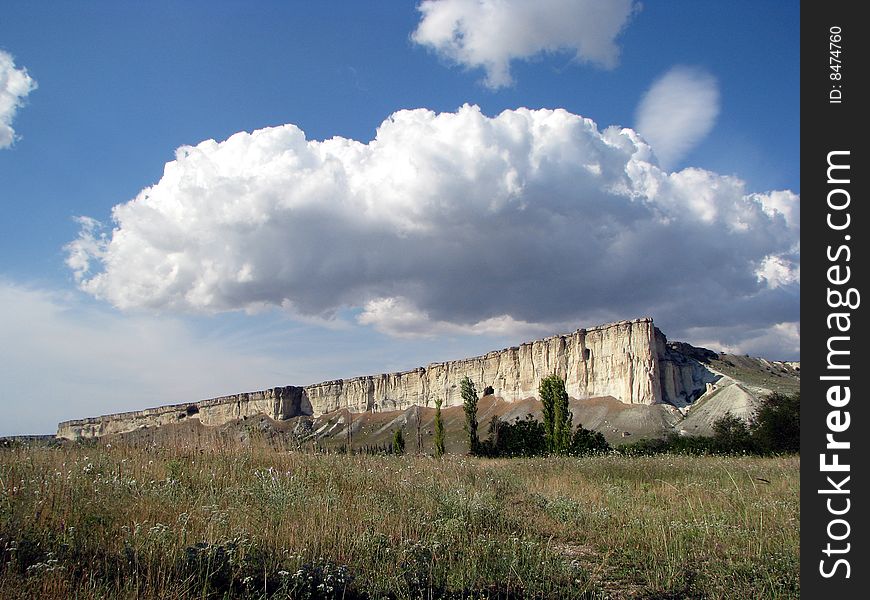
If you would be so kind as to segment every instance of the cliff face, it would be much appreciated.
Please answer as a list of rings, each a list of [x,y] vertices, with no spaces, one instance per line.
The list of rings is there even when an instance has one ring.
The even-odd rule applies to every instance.
[[[679,408],[687,407],[706,391],[708,383],[712,383],[718,380],[720,375],[707,368],[704,363],[710,359],[717,358],[717,354],[707,349],[694,347],[680,342],[668,343],[666,337],[656,328],[656,353],[659,358],[659,365],[662,396],[669,403]]]
[[[639,319],[579,330],[567,335],[555,336],[473,358],[433,364],[407,372],[361,377],[307,386],[305,391],[316,415],[345,407],[357,412],[403,409],[412,405],[433,406],[436,398],[441,398],[445,407],[462,403],[459,382],[465,375],[475,382],[480,393],[486,385],[493,387],[495,394],[510,402],[537,395],[538,386],[543,377],[555,373],[566,380],[566,389],[571,397],[612,396],[626,403],[652,404],[662,401],[657,355],[656,332],[651,319]]]
[[[611,396],[625,403],[640,404],[671,403],[681,407],[702,393],[710,373],[697,361],[674,350],[648,317],[575,331],[472,358],[438,363],[404,372],[331,381],[302,387],[292,386],[184,404],[65,422],[59,425],[58,437],[73,439],[125,432],[195,418],[207,425],[216,425],[257,414],[265,414],[277,420],[303,415],[318,415],[344,408],[357,412],[397,410],[415,405],[432,407],[438,397],[445,407],[462,403],[459,382],[465,375],[474,381],[479,392],[491,385],[496,396],[512,402],[536,395],[541,378],[554,373],[565,379],[568,394],[575,398]]]
[[[306,400],[303,387],[286,387],[222,397],[186,404],[170,405],[138,411],[119,413],[77,420],[66,421],[59,424],[57,437],[69,439],[92,438],[115,433],[123,433],[147,427],[156,427],[188,419],[197,419],[205,425],[218,425],[240,418],[264,414],[278,421],[302,414],[311,414],[311,407]]]

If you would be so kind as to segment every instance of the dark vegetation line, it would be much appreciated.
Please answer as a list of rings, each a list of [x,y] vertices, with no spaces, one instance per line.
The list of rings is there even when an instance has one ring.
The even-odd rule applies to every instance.
[[[464,428],[468,444],[468,454],[479,457],[499,458],[547,456],[582,456],[609,453],[616,453],[628,456],[666,454],[715,455],[745,455],[766,456],[800,454],[800,393],[786,394],[775,392],[763,398],[760,408],[749,422],[729,413],[713,422],[713,436],[687,436],[674,433],[664,438],[645,439],[613,447],[600,432],[587,429],[581,424],[571,433],[572,415],[569,411],[568,397],[564,381],[555,374],[542,379],[539,389],[543,420],[539,421],[530,413],[510,421],[493,416],[487,424],[487,439],[480,440],[477,413],[478,396],[474,382],[465,376],[461,382],[465,421]],[[355,448],[339,447],[338,453],[378,455],[405,453],[405,442],[401,428],[393,432],[392,443]],[[446,454],[440,401],[437,401],[435,417],[435,458],[441,458]]]
[[[466,378],[462,381],[464,399],[468,390],[469,398],[465,398],[466,430],[469,436],[469,452],[473,455],[487,457],[506,457],[554,455],[580,456],[614,451],[626,455],[648,455],[668,453],[683,454],[774,455],[799,453],[800,441],[800,393],[789,395],[775,392],[765,397],[758,411],[748,423],[729,413],[713,422],[713,436],[686,436],[672,434],[664,439],[646,439],[612,448],[600,432],[587,430],[580,423],[573,435],[570,430],[572,420],[564,381],[555,374],[542,379],[539,389],[543,418],[542,423],[529,414],[524,419],[516,418],[511,422],[502,420],[495,416],[489,422],[488,439],[482,442],[477,437],[476,396],[474,384]]]

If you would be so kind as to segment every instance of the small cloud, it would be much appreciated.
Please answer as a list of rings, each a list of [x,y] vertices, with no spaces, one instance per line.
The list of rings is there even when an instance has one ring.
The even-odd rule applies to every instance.
[[[421,310],[406,298],[379,298],[368,302],[363,311],[357,318],[359,324],[373,327],[378,331],[394,337],[404,338],[431,337],[446,335],[470,335],[508,336],[514,339],[526,339],[554,331],[566,330],[568,326],[562,325],[531,323],[517,320],[508,315],[502,315],[485,319],[474,323],[463,324],[433,320],[427,312]]]
[[[485,85],[493,89],[512,85],[510,63],[514,60],[528,59],[542,53],[569,52],[577,62],[588,62],[604,68],[612,68],[618,63],[619,51],[616,40],[636,8],[633,0],[540,0],[533,2],[525,0],[426,0],[419,7],[422,18],[412,37],[413,42],[430,48],[447,60],[470,69],[482,68],[486,71]]]
[[[13,58],[8,52],[0,50],[0,149],[6,148],[12,145],[16,138],[16,134],[12,126],[12,122],[19,107],[21,107],[29,93],[37,88],[37,83],[30,76],[25,68],[16,68]]]
[[[700,69],[682,66],[673,68],[655,82],[646,93],[638,106],[636,118],[638,132],[647,140],[664,168],[672,168],[712,130],[719,113],[719,96],[718,83],[712,75]]]
[[[65,262],[69,268],[73,270],[74,276],[77,282],[81,283],[88,273],[90,263],[92,259],[102,257],[106,241],[105,234],[101,232],[102,226],[96,219],[84,216],[73,218],[80,226],[79,236],[75,242],[67,245],[67,257]]]
[[[776,288],[787,285],[800,283],[800,265],[782,256],[767,256],[762,261],[756,273],[759,281],[763,281],[771,288]]]

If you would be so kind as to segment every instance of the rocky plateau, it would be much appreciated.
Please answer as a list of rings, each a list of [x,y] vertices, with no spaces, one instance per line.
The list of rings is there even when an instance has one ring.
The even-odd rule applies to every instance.
[[[799,388],[799,364],[724,355],[678,342],[670,343],[649,317],[582,329],[470,358],[436,363],[403,372],[342,379],[303,386],[286,386],[199,401],[61,422],[56,437],[73,440],[167,428],[176,429],[184,423],[195,423],[197,428],[225,426],[259,416],[273,423],[311,421],[313,437],[334,437],[346,427],[342,422],[372,423],[408,420],[407,415],[413,412],[418,422],[431,411],[439,397],[445,410],[462,405],[458,383],[466,376],[491,397],[483,406],[504,418],[534,413],[538,386],[542,378],[553,373],[565,379],[575,419],[613,439],[639,435],[658,436],[673,430],[688,435],[707,434],[713,421],[727,412],[749,419],[764,394],[773,391],[794,391]]]

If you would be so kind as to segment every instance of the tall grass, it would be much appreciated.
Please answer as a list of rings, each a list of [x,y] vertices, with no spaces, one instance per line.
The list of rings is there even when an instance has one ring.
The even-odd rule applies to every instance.
[[[790,598],[798,596],[799,459],[653,456],[486,460],[449,456],[442,460],[411,456],[328,455],[281,451],[255,444],[246,448],[140,448],[104,445],[0,449],[0,598],[425,598]]]

